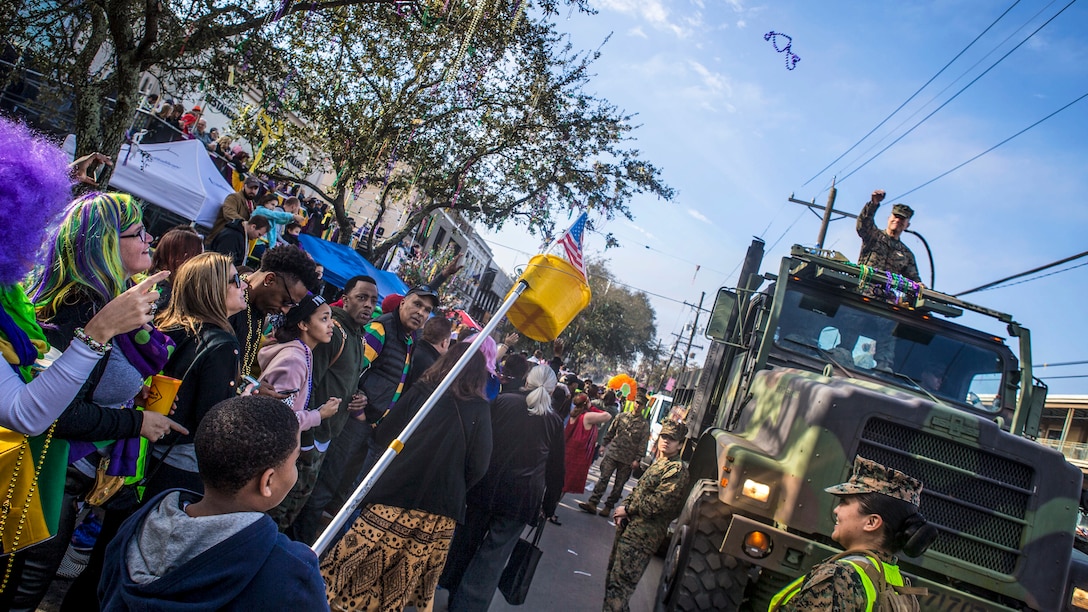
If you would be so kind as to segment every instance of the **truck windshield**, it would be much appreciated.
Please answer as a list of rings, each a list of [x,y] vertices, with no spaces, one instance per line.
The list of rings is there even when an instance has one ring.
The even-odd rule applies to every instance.
[[[881,313],[865,310],[823,295],[787,289],[774,339],[776,345],[786,350],[811,356],[851,371],[884,379],[898,386],[924,392],[938,398],[993,413],[1000,409],[1000,391],[1004,367],[1002,355],[996,347],[987,347],[982,339],[974,343],[958,334],[929,325],[917,325],[894,319]],[[982,403],[981,396],[993,397],[992,402]]]

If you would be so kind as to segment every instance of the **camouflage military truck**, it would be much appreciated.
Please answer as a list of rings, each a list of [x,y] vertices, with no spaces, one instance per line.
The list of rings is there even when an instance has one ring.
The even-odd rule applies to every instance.
[[[1031,375],[1030,332],[1006,315],[819,252],[795,246],[776,274],[758,275],[763,251],[758,239],[749,250],[737,292],[721,290],[706,334],[714,340],[688,412],[691,480],[694,484],[671,539],[657,595],[657,610],[766,610],[772,594],[837,550],[831,538],[833,498],[823,488],[847,480],[854,456],[861,455],[919,478],[924,484],[920,510],[941,532],[938,541],[920,558],[901,558],[900,566],[916,586],[928,587],[922,610],[1088,610],[1088,572],[1073,544],[1082,474],[1058,452],[1033,442],[1047,389]],[[1005,329],[1019,351],[1019,360],[1002,338],[951,321],[966,312]]]

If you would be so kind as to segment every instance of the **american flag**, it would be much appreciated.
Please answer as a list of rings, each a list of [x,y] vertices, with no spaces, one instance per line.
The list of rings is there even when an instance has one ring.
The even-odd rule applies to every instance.
[[[566,257],[571,264],[586,278],[586,273],[583,256],[582,245],[583,234],[587,220],[587,215],[583,212],[575,221],[573,225],[559,239],[557,243],[563,247]]]

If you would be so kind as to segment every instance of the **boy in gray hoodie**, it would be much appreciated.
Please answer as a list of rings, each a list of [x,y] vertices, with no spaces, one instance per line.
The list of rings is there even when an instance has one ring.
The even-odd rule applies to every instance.
[[[278,532],[275,522],[264,513],[283,500],[297,478],[295,463],[299,453],[299,424],[294,412],[281,401],[256,395],[228,399],[211,408],[196,432],[195,449],[205,492],[204,497],[182,490],[170,490],[149,501],[139,512],[128,519],[108,548],[98,594],[102,610],[157,610],[168,611],[276,609],[327,610],[328,606],[316,555],[304,544],[293,542]]]

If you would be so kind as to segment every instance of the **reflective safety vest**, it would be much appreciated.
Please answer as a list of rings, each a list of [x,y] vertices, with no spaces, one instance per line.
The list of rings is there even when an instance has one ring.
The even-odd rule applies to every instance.
[[[874,556],[867,553],[843,552],[830,558],[822,563],[833,563],[840,560],[852,567],[861,579],[866,596],[865,612],[873,612],[874,608],[880,610],[876,603],[882,591],[875,585],[868,569],[874,570],[878,582],[882,576],[887,587],[905,587],[904,579],[897,565],[884,563]],[[798,578],[772,597],[768,610],[775,612],[785,605],[799,593],[808,575],[806,574]],[[906,589],[895,589],[897,593],[901,592],[906,595],[924,594],[924,590]],[[914,608],[918,607],[915,600]]]

